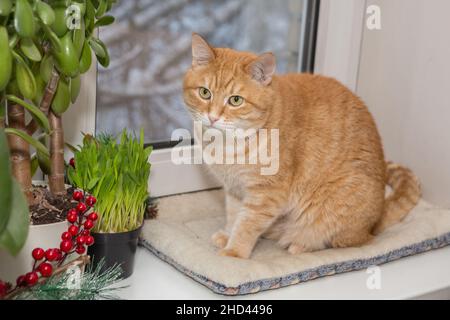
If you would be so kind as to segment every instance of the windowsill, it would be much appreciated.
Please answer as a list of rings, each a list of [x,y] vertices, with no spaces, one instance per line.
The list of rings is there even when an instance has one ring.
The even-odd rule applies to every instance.
[[[178,271],[146,250],[140,247],[137,252],[134,275],[120,283],[120,285],[130,285],[119,292],[119,296],[124,299],[222,299],[226,298],[245,299],[411,299],[431,295],[435,298],[445,298],[450,296],[450,247],[448,247],[405,258],[381,266],[381,290],[370,290],[365,286],[369,274],[364,270],[326,277],[280,289],[263,292],[246,296],[228,297],[216,294]]]

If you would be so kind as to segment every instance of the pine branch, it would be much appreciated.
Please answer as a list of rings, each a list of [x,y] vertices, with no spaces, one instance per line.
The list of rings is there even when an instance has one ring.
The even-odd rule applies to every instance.
[[[85,272],[81,274],[76,287],[69,286],[74,275],[66,272],[61,272],[57,275],[53,276],[46,281],[25,291],[15,296],[14,299],[55,300],[86,300],[109,299],[118,299],[115,292],[126,287],[124,286],[116,286],[117,282],[121,280],[122,270],[118,265],[108,269],[104,270],[104,260],[101,260],[94,269],[91,264],[88,265]]]
[[[85,265],[89,264],[90,260],[90,256],[86,255],[85,256],[81,256],[78,258],[70,262],[63,266],[56,269],[55,270],[52,277],[56,276],[62,273],[67,271],[69,268],[73,267],[77,267],[84,268]],[[30,290],[30,288],[24,287],[17,287],[16,289],[7,294],[4,298],[5,299],[12,299],[28,290]],[[49,279],[45,278],[40,278],[37,286],[44,284]]]

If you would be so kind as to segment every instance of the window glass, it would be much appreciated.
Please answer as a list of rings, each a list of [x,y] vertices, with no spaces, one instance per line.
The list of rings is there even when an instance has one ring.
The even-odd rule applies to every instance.
[[[173,130],[179,128],[191,129],[191,120],[184,108],[182,98],[182,76],[191,63],[191,33],[196,32],[205,37],[213,46],[228,47],[260,53],[271,51],[277,55],[277,72],[297,71],[299,58],[299,46],[301,35],[302,0],[172,0],[162,1],[141,0],[116,2],[112,13],[116,18],[116,23],[100,30],[100,37],[110,50],[111,60],[110,66],[106,69],[99,66],[98,73],[96,131],[116,134],[125,128],[137,131],[142,127],[145,131],[147,143],[169,141]]]

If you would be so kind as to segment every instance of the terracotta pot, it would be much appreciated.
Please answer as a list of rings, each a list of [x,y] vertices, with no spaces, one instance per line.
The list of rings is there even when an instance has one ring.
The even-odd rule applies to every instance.
[[[45,250],[49,248],[58,248],[61,240],[60,236],[68,227],[68,221],[63,221],[54,223],[41,225],[30,225],[28,236],[24,246],[19,253],[15,256],[10,255],[6,250],[0,248],[0,279],[14,283],[19,275],[29,272],[32,268],[33,260],[31,253],[34,248],[39,247]],[[33,184],[38,185],[46,185],[46,183],[41,181],[33,181]]]

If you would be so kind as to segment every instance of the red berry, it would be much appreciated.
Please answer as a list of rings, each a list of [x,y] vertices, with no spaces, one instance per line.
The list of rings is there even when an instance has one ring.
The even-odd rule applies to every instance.
[[[83,199],[83,192],[82,192],[78,190],[77,190],[73,192],[73,199],[76,201],[81,201],[79,200]]]
[[[73,225],[72,225],[68,228],[68,232],[73,236],[76,236],[78,234],[79,230],[79,228],[77,226]]]
[[[78,204],[76,208],[79,213],[83,213],[85,212],[87,208],[85,204],[81,202],[79,203]]]
[[[54,249],[56,253],[56,260],[58,260],[58,261],[62,259],[62,253],[60,249],[56,248]]]
[[[74,214],[68,214],[67,216],[67,220],[71,223],[75,223],[77,220],[78,219],[78,215],[76,213]]]
[[[93,212],[89,214],[87,218],[90,220],[95,221],[98,219],[98,214],[95,212]]]
[[[92,236],[87,236],[85,242],[85,244],[88,246],[92,246],[90,245],[94,244],[94,237]]]
[[[11,288],[11,284],[7,282],[4,282],[0,280],[0,299],[4,297],[10,289]]]
[[[61,251],[65,252],[66,253],[67,253],[72,249],[73,245],[71,241],[65,240],[60,243],[60,247]]]
[[[47,277],[51,276],[53,270],[53,266],[49,263],[45,262],[39,265],[39,271],[43,277]]]
[[[18,277],[16,281],[16,285],[20,287],[21,286],[27,285],[26,284],[25,275],[22,275]]]
[[[68,215],[72,215],[73,214],[77,215],[78,213],[76,209],[74,208],[73,208],[68,211]]]
[[[69,161],[69,165],[73,167],[74,169],[75,167],[75,159],[73,158],[72,157]]]
[[[32,252],[32,256],[35,260],[39,260],[43,259],[45,255],[45,251],[41,248],[34,248]]]
[[[32,286],[36,284],[38,280],[38,276],[37,272],[33,271],[28,273],[25,276],[25,281],[28,286]]]
[[[86,204],[91,207],[95,205],[96,201],[96,198],[93,196],[88,196],[86,199]]]
[[[85,244],[86,240],[86,237],[84,236],[79,236],[76,238],[76,242],[78,245],[82,245]]]
[[[88,219],[84,222],[84,228],[86,229],[90,229],[94,227],[94,222],[92,220]]]
[[[61,239],[64,240],[72,240],[72,234],[68,232],[63,232],[61,236]]]
[[[77,245],[76,249],[76,253],[80,254],[80,255],[84,253],[86,250],[84,246],[82,245]]]
[[[90,231],[85,229],[81,231],[80,234],[80,235],[85,236],[89,236],[90,235]]]
[[[45,253],[45,256],[48,261],[54,261],[56,260],[58,256],[58,252],[54,248],[52,249],[47,249]]]

